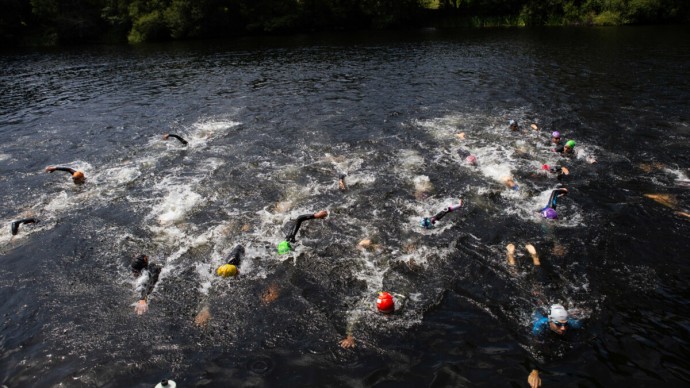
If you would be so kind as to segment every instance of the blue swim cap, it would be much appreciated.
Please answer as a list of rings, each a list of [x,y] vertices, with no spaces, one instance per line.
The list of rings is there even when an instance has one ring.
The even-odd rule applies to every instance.
[[[544,218],[549,219],[558,219],[558,217],[557,213],[555,209],[548,207],[550,208],[543,209],[541,213]]]
[[[429,218],[423,218],[420,223],[420,227],[421,226],[426,229],[431,229],[433,226],[433,224]]]

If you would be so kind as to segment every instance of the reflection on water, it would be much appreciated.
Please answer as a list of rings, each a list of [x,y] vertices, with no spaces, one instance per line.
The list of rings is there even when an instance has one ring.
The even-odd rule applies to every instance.
[[[467,31],[398,36],[333,36],[305,39],[276,38],[209,44],[67,49],[58,52],[10,53],[2,58],[0,164],[4,221],[36,216],[42,222],[0,236],[3,328],[0,337],[3,384],[83,386],[113,384],[150,386],[167,377],[182,385],[375,385],[394,381],[422,385],[524,385],[531,364],[543,368],[545,384],[687,383],[686,298],[688,206],[688,30],[680,28],[642,28]],[[548,349],[535,345],[529,335],[532,311],[556,302],[578,309],[586,325],[575,338]],[[134,287],[127,265],[135,253],[144,253],[164,267],[145,316],[133,315]],[[304,222],[290,255],[276,254],[291,219],[323,209],[329,218]],[[236,243],[247,248],[238,278],[222,279],[213,274]],[[570,191],[558,204],[559,221],[546,223],[535,215],[560,183]],[[550,150],[549,135],[554,129],[577,142],[578,157],[564,158]],[[44,173],[45,165],[73,165],[86,173],[88,183],[76,187],[67,176]],[[380,290],[395,292],[399,310],[390,316],[376,313],[373,301]],[[461,200],[465,203],[426,231],[418,223]],[[566,166],[571,172],[560,181],[540,170],[543,164]],[[353,350],[337,346],[350,331],[356,340]],[[506,244],[515,244],[515,266],[507,265]],[[163,133],[179,133],[189,144],[163,140]],[[511,118],[521,123],[522,132],[507,129]],[[529,245],[536,248],[541,264],[535,267]],[[347,190],[339,189],[338,178],[346,173]],[[465,153],[477,156],[476,166],[466,163]]]

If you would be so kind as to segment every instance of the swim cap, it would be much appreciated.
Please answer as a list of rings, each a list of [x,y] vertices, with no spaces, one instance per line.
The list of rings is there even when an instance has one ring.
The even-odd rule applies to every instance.
[[[237,268],[235,265],[229,264],[224,264],[217,269],[217,275],[226,278],[229,276],[236,276],[238,272]]]
[[[131,263],[131,267],[133,271],[139,272],[145,268],[147,268],[146,267],[148,263],[148,259],[146,255],[141,254],[132,259]]]
[[[574,140],[570,140],[568,141],[567,141],[565,145],[566,147],[573,148],[576,144]]]
[[[75,180],[80,180],[84,179],[84,175],[83,172],[79,171],[77,171],[72,174],[72,178]]]
[[[386,314],[394,312],[394,301],[392,295],[387,292],[379,292],[378,296],[376,300],[376,306],[379,311]]]
[[[560,133],[557,131],[555,131],[552,133],[552,137],[556,138],[560,138]]]
[[[172,380],[163,380],[154,387],[156,388],[176,388],[176,383]]]
[[[292,248],[289,242],[285,240],[279,243],[277,249],[279,254],[285,254],[289,253],[292,249]]]
[[[509,125],[517,125],[517,122],[514,120],[510,120],[509,123]]]
[[[421,226],[426,229],[431,229],[433,226],[433,224],[429,218],[423,218],[420,223],[420,227]]]
[[[465,158],[466,162],[471,165],[475,165],[477,164],[477,160],[476,156],[472,155],[470,155]]]
[[[545,208],[541,213],[544,218],[549,219],[558,219],[558,216],[556,210],[552,208]]]
[[[555,304],[550,307],[549,315],[548,317],[551,321],[555,322],[559,322],[566,321],[568,318],[568,314],[567,310],[561,305],[559,304]]]

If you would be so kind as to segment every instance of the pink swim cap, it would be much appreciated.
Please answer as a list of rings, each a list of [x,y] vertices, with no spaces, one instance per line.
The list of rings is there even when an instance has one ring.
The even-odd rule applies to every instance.
[[[471,165],[475,165],[477,164],[477,160],[476,156],[472,155],[470,155],[466,157],[466,162]]]

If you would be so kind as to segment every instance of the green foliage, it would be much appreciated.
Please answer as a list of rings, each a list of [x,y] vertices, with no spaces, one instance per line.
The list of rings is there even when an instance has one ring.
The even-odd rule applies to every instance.
[[[141,15],[135,18],[130,33],[129,31],[128,40],[131,43],[139,43],[149,41],[157,41],[167,39],[170,35],[169,30],[166,25],[162,11],[153,11]]]
[[[622,24],[623,20],[622,16],[618,12],[612,11],[604,11],[592,18],[592,22],[594,25],[607,26],[611,26],[618,25]]]
[[[106,40],[110,42],[128,41],[132,43],[149,41],[272,33],[373,28],[415,28],[421,26],[525,26],[586,24],[603,25],[615,25],[631,23],[690,22],[690,0],[3,0],[3,11],[0,15],[0,44],[14,43],[49,44]]]

